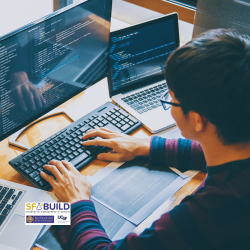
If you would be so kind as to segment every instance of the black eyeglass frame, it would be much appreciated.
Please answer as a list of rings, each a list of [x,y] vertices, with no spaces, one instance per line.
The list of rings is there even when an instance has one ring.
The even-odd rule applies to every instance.
[[[166,108],[164,104],[168,104],[172,106],[179,107],[181,107],[181,104],[176,103],[172,102],[169,102],[163,99],[168,93],[169,95],[169,89],[167,89],[162,95],[160,99],[160,101],[164,109],[164,110],[168,110],[170,107],[170,106]]]

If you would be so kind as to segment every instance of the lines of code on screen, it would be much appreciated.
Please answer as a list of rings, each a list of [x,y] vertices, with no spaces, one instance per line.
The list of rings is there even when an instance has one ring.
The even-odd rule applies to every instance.
[[[167,21],[155,24],[117,36],[111,36],[110,42],[109,59],[110,64],[112,81],[114,90],[133,84],[137,83],[138,81],[145,80],[150,77],[156,75],[163,74],[165,68],[165,64],[168,57],[176,48],[177,44],[175,31],[174,20],[167,20]]]
[[[111,0],[93,0],[78,5],[66,11],[54,16],[18,33],[5,39],[0,42],[0,137],[4,135],[26,122],[29,121],[43,112],[47,112],[53,107],[90,86],[98,80],[106,76],[107,66],[107,59],[111,5]]]

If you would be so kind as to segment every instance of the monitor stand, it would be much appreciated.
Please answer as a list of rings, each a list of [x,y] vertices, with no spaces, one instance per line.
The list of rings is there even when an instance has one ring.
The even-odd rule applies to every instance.
[[[62,108],[61,109],[51,110],[53,111],[49,112],[43,116],[31,123],[25,127],[21,129],[15,133],[11,135],[11,136],[9,139],[8,144],[14,146],[21,148],[25,150],[27,150],[31,148],[31,147],[28,146],[23,144],[16,141],[19,136],[27,129],[31,126],[43,120],[56,115],[60,114],[64,114],[70,119],[74,122],[75,120],[73,117],[66,109]]]

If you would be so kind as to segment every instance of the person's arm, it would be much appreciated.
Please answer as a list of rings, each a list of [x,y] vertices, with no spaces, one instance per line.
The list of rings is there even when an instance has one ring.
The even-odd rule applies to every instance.
[[[101,225],[95,210],[94,204],[90,201],[81,201],[74,203],[71,207],[72,215],[71,226],[54,226],[58,236],[66,249],[71,250],[140,250],[156,249],[163,250],[177,250],[190,249],[188,244],[181,233],[177,228],[184,226],[185,220],[184,221],[186,215],[181,215],[183,209],[186,210],[185,206],[181,209],[178,208],[170,213],[166,213],[158,220],[153,223],[151,227],[145,230],[142,234],[138,235],[131,233],[127,235],[124,239],[112,242],[106,234],[105,231]],[[178,216],[182,216],[183,221],[178,220]],[[193,218],[191,224],[195,222]],[[173,217],[170,216],[172,212]]]
[[[59,236],[66,250],[142,250],[146,249],[173,250],[193,249],[193,245],[197,249],[201,249],[203,245],[207,243],[207,238],[201,233],[197,222],[202,223],[208,219],[206,213],[204,214],[204,209],[191,197],[185,199],[183,203],[164,215],[158,220],[154,222],[150,228],[145,230],[142,234],[138,235],[131,233],[127,235],[124,239],[112,242],[105,232],[99,220],[93,203],[89,200],[91,193],[91,187],[86,178],[79,173],[72,164],[66,161],[51,161],[49,165],[45,165],[44,168],[52,173],[56,179],[41,171],[41,176],[51,184],[57,197],[62,201],[72,203],[71,210],[71,226],[55,226]],[[209,249],[215,249],[207,245]]]
[[[99,154],[97,158],[101,160],[123,162],[132,160],[139,156],[149,157],[152,164],[171,167],[174,167],[182,171],[191,170],[198,170],[206,172],[206,164],[202,148],[198,142],[192,141],[185,139],[167,139],[155,136],[151,138],[140,139],[123,134],[115,132],[105,128],[98,129],[95,129],[87,132],[83,139],[86,140],[83,144],[85,146],[91,146],[95,145],[104,146],[113,149],[111,152]],[[94,137],[98,137],[93,140],[90,139]]]
[[[200,144],[198,142],[185,139],[167,139],[155,136],[151,138],[150,147],[150,163],[158,165],[165,165],[170,167],[174,167],[182,171],[193,170],[198,170],[206,172],[206,163],[203,151]]]

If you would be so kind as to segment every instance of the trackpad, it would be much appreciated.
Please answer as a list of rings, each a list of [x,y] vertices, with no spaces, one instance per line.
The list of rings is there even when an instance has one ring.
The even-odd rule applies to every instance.
[[[9,223],[0,237],[0,249],[9,250],[28,250],[31,243],[31,241],[37,235],[38,227],[39,226],[31,226],[25,225],[25,221],[24,216],[22,216],[15,214]]]

